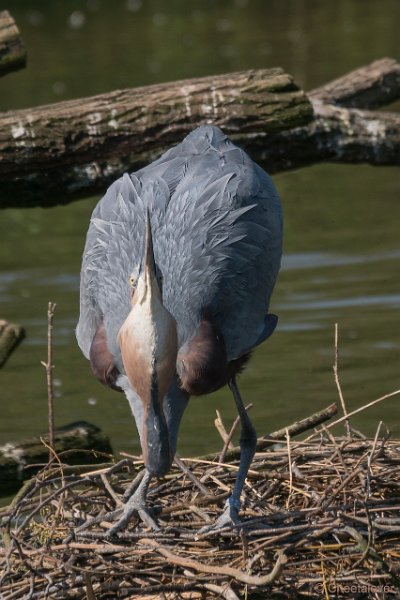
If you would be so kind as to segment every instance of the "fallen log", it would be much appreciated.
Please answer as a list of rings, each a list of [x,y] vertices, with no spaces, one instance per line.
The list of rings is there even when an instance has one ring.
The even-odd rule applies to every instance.
[[[0,11],[0,76],[6,75],[10,72],[26,67],[26,50],[16,23],[8,11]]]
[[[265,166],[269,173],[307,166],[319,162],[335,162],[356,164],[363,163],[379,166],[400,165],[400,114],[392,112],[374,112],[368,109],[383,106],[400,98],[400,64],[390,57],[373,62],[310,92],[308,96],[313,106],[314,118],[307,125],[269,135],[260,132],[251,139],[251,153],[253,158]]]
[[[0,368],[2,368],[12,353],[24,338],[25,336],[25,330],[21,326],[16,324],[10,323],[4,320],[0,320]]]
[[[109,93],[89,98],[0,114],[0,207],[60,204],[102,190],[125,171],[133,171],[157,157],[170,146],[176,143],[198,125],[211,122],[244,142],[260,132],[271,133],[301,125],[312,119],[312,106],[307,97],[281,69],[257,70],[175,82]]]
[[[219,126],[271,173],[324,161],[396,165],[400,164],[400,117],[395,113],[373,112],[361,109],[381,106],[400,98],[400,65],[393,59],[385,58],[358,69],[305,95],[281,69],[259,70],[169,83],[109,93],[90,98],[0,114],[0,207],[47,206],[67,203],[74,199],[104,191],[108,185],[125,171],[132,172],[155,158],[198,125],[211,122]]]
[[[322,103],[351,108],[357,108],[372,109],[387,105],[399,99],[400,81],[400,65],[395,59],[385,58],[373,62],[312,91],[310,95],[313,100],[318,100]]]
[[[389,166],[400,165],[400,115],[393,113],[374,112],[365,110],[343,108],[328,104],[324,104],[312,99],[314,111],[314,119],[309,125],[269,136],[261,133],[252,139],[251,155],[271,173],[308,166],[320,162],[330,162],[360,164],[366,163],[377,166]]]
[[[203,123],[212,122],[221,127],[271,173],[323,161],[362,162],[378,165],[397,165],[400,161],[400,117],[393,113],[372,113],[361,109],[379,107],[400,98],[400,66],[395,60],[386,58],[356,70],[311,92],[308,98],[281,69],[251,71],[175,82],[109,93],[90,98],[0,114],[0,207],[17,206],[52,206],[101,191],[123,172],[135,170],[158,156],[169,146],[180,141],[187,132]],[[6,11],[0,14],[0,60],[3,52],[4,64],[24,66],[24,52],[15,23]]]
[[[9,442],[0,446],[0,496],[8,494],[18,488],[24,480],[29,478],[47,463],[49,454],[48,443],[48,434],[41,437],[34,437],[30,439],[18,442]],[[81,421],[70,424],[55,431],[54,440],[54,451],[57,456],[61,455],[61,461],[71,465],[86,464],[95,464],[104,460],[104,454],[111,455],[112,449],[109,440],[99,428],[85,421]]]
[[[311,92],[308,99],[295,85],[291,77],[279,69],[253,71],[182,81],[115,92],[94,97],[25,110],[3,113],[0,117],[0,207],[61,204],[100,191],[123,172],[135,170],[156,157],[170,145],[179,142],[186,133],[201,123],[212,122],[220,126],[272,173],[321,161],[362,162],[378,165],[397,165],[400,161],[400,117],[393,113],[372,113],[359,108],[376,108],[400,98],[400,66],[395,60],[386,58],[356,70]],[[8,63],[23,66],[19,33],[10,15],[4,11],[0,16],[0,43],[3,36],[4,57],[20,57]],[[307,121],[308,125],[298,126]]]

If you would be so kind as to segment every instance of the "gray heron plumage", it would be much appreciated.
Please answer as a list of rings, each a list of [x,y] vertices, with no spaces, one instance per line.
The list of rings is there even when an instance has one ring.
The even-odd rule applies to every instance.
[[[267,312],[280,265],[282,248],[282,216],[279,197],[270,177],[215,126],[207,125],[194,130],[180,143],[151,164],[132,174],[125,174],[112,184],[94,210],[87,235],[81,271],[80,310],[77,339],[82,352],[91,362],[94,373],[106,385],[125,392],[136,421],[146,467],[146,475],[128,503],[124,523],[134,510],[144,514],[146,490],[151,477],[165,474],[171,465],[175,452],[180,421],[190,396],[211,392],[227,384],[231,387],[243,425],[241,465],[237,482],[226,511],[235,517],[240,504],[240,492],[254,452],[255,432],[243,407],[235,378],[248,359],[251,352],[275,330],[277,318]]]

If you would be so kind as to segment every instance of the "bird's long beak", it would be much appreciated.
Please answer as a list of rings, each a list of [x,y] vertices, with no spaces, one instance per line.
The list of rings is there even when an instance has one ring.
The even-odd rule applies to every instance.
[[[155,259],[154,256],[153,239],[151,227],[150,216],[147,212],[145,241],[144,258],[142,264],[142,273],[146,283],[146,286],[154,293],[161,296],[161,294],[156,277]]]
[[[144,460],[149,471],[160,476],[166,473],[170,468],[173,458],[170,451],[168,430],[163,410],[163,400],[172,382],[176,368],[177,346],[176,323],[169,311],[163,306],[161,293],[156,277],[152,234],[149,214],[146,225],[146,236],[142,268],[132,300],[132,308],[119,333],[119,340],[124,367],[131,385],[143,403],[143,418],[140,435]]]

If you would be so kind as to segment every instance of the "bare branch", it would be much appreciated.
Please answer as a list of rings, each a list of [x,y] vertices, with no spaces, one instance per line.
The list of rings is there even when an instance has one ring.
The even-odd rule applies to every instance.
[[[335,342],[334,346],[335,352],[335,357],[334,364],[333,368],[335,381],[339,396],[342,407],[343,413],[345,417],[348,415],[340,383],[338,372],[338,355],[339,351],[338,336],[338,325],[339,324],[335,323]],[[351,434],[350,423],[347,417],[345,421],[347,436],[351,440]]]
[[[0,76],[6,75],[8,73],[25,67],[26,63],[26,51],[17,26],[14,20],[8,11],[0,11]]]
[[[54,409],[53,386],[53,377],[52,373],[53,369],[52,358],[52,340],[53,320],[56,304],[51,302],[48,303],[47,322],[47,348],[48,352],[47,357],[47,362],[40,363],[46,368],[47,384],[48,410],[48,431],[49,437],[48,441],[49,449],[49,461],[53,457],[54,437]]]

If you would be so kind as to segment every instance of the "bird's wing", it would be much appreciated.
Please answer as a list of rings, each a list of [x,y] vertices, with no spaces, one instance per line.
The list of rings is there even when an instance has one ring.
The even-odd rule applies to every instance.
[[[178,148],[186,160],[181,172],[181,177],[173,192],[166,212],[163,234],[159,239],[164,271],[163,296],[165,305],[177,319],[180,344],[184,343],[196,329],[201,311],[205,308],[210,309],[225,338],[229,360],[236,358],[259,343],[262,338],[270,299],[280,265],[282,245],[282,217],[279,197],[270,177],[218,129],[210,125],[193,131]],[[169,156],[169,160],[177,159],[177,148]]]
[[[108,347],[121,368],[120,353],[117,337],[120,328],[131,308],[131,278],[137,279],[143,254],[147,208],[153,208],[152,223],[154,236],[157,235],[160,224],[160,215],[164,210],[169,198],[168,188],[163,180],[140,181],[136,176],[127,174],[112,184],[93,212],[88,232],[82,261],[80,295],[80,316],[76,331],[78,342],[85,356],[89,358],[91,344],[101,322],[104,321]]]
[[[270,297],[280,264],[282,228],[279,198],[269,176],[215,126],[203,126],[190,133],[182,143],[168,151],[158,160],[130,176],[126,174],[112,185],[94,210],[87,237],[82,266],[80,319],[77,328],[77,340],[84,354],[89,357],[92,340],[103,317],[109,349],[120,365],[117,334],[130,309],[129,276],[137,277],[143,253],[146,215],[150,209],[156,265],[162,281],[164,303],[176,319],[180,344],[184,343],[196,329],[203,308],[211,309],[226,341],[229,359],[238,357],[248,348],[253,347],[262,336]]]

